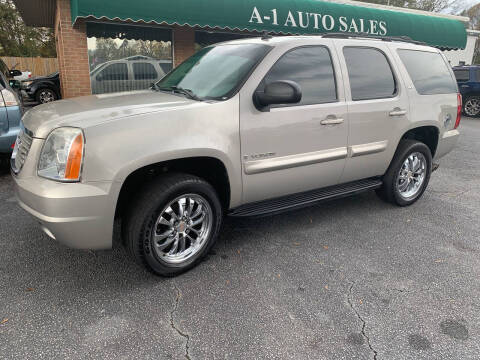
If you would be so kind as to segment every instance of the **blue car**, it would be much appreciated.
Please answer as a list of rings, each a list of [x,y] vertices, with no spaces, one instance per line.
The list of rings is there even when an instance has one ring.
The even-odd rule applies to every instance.
[[[468,66],[459,66],[453,68],[462,97],[463,103],[463,112],[465,116],[476,117],[480,116],[480,65],[470,65]]]
[[[23,108],[19,99],[17,92],[10,86],[8,78],[10,78],[16,74],[15,70],[9,70],[2,61],[0,64],[0,163],[7,162],[13,150],[17,135],[20,129],[20,121],[23,114]]]

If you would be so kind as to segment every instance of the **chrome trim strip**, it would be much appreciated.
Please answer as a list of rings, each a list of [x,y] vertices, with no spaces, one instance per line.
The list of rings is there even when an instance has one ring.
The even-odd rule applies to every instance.
[[[306,153],[266,159],[244,162],[244,172],[249,175],[278,170],[319,163],[346,158],[348,153],[346,146],[341,148],[338,148]]]
[[[371,143],[355,145],[351,146],[350,149],[351,157],[353,157],[371,154],[378,153],[383,151],[387,149],[388,141],[386,140],[382,141],[376,142]]]

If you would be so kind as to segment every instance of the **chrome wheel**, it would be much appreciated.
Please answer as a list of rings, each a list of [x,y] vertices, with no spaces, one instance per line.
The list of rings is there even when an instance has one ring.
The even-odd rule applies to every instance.
[[[424,155],[419,152],[414,152],[407,157],[401,167],[398,176],[397,185],[397,189],[401,197],[405,200],[410,200],[416,196],[420,192],[426,177],[427,166],[427,162]]]
[[[476,116],[480,114],[480,98],[470,98],[465,102],[464,109],[465,114],[469,116]]]
[[[212,230],[213,218],[213,213],[209,202],[204,198],[197,194],[187,194],[179,197],[170,202],[162,211],[157,219],[151,235],[153,247],[158,257],[163,261],[170,264],[179,264],[189,259],[198,253],[207,242],[207,240]]]
[[[41,103],[46,103],[51,102],[55,100],[55,97],[52,91],[48,90],[41,90],[41,91],[39,95],[39,99]]]

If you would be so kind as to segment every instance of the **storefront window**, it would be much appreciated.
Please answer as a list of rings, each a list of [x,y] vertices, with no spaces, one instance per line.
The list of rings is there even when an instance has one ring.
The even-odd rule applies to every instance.
[[[150,87],[152,83],[156,82],[165,76],[172,68],[172,37],[171,30],[155,27],[125,25],[106,23],[87,23],[87,37],[91,84],[93,94],[97,94],[145,89]]]
[[[205,47],[216,43],[233,40],[246,38],[251,37],[255,35],[244,34],[234,33],[216,32],[200,31],[195,31],[195,52]],[[257,37],[261,35],[256,35]]]

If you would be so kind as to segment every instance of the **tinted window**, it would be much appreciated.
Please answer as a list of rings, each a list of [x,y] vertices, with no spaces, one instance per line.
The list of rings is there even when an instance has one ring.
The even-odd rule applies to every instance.
[[[130,24],[87,22],[86,26],[88,53],[92,93],[97,94],[145,89],[149,88],[151,84],[164,75],[156,63],[161,62],[172,63],[172,30],[153,26],[135,26]],[[97,76],[108,66],[112,64],[117,60],[128,66],[128,73],[123,65],[116,77],[112,74],[106,77],[113,78],[117,81],[95,81]],[[150,67],[144,71],[139,67],[135,75],[133,64],[138,62],[152,64],[159,76],[153,76],[154,73]],[[106,1],[95,1],[99,4]]]
[[[455,78],[456,76],[457,81],[461,81],[464,82],[469,80],[469,70],[454,70]]]
[[[476,72],[476,81],[480,82],[480,69],[478,69],[474,72]]]
[[[158,75],[153,65],[149,63],[133,63],[133,68],[134,76],[135,80],[155,79],[159,76]]]
[[[302,105],[315,104],[335,101],[337,98],[335,80],[331,58],[328,50],[324,47],[314,46],[316,47],[305,47],[292,50],[283,55],[273,66],[264,79],[262,86],[269,83],[280,80],[290,80],[299,84],[302,92],[302,99],[297,105]]]
[[[457,88],[456,83],[452,77],[449,68],[441,55],[442,54],[429,52],[412,50],[398,50],[399,55],[407,70],[412,81],[418,93],[422,95],[436,94],[457,93]]]
[[[128,80],[128,72],[127,65],[123,63],[117,63],[115,64],[111,64],[104,68],[101,72],[102,80]]]
[[[390,66],[386,57],[382,52],[376,49],[368,48],[363,48],[347,47],[343,50],[347,66],[352,96],[352,100],[361,100],[383,98],[392,97],[396,92],[396,82]]]
[[[165,63],[161,62],[160,64],[159,62],[159,65],[163,72],[166,74],[170,71],[171,71],[172,67],[172,63]]]

